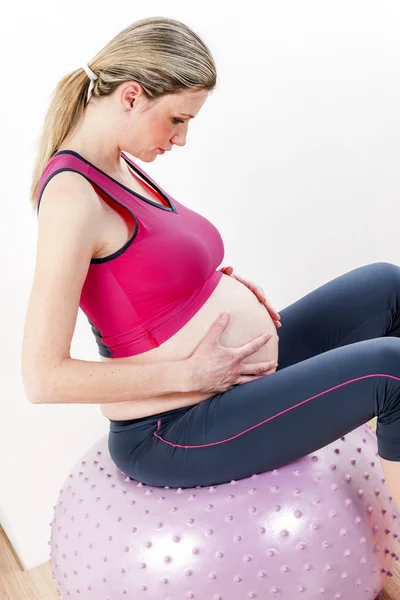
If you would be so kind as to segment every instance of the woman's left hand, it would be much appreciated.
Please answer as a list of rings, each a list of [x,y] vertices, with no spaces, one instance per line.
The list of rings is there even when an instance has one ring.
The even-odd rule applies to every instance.
[[[238,275],[233,273],[233,267],[229,266],[219,268],[218,271],[221,271],[225,274],[234,278],[243,284],[254,293],[260,302],[264,305],[271,317],[276,327],[277,328],[282,326],[279,313],[276,311],[269,301],[265,296],[264,290],[259,286],[253,282],[244,279]]]

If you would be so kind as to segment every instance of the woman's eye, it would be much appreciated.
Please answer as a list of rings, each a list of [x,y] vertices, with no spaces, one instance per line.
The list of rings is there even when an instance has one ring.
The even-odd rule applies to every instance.
[[[183,123],[184,123],[184,120],[175,118],[172,119],[172,120],[174,124]]]

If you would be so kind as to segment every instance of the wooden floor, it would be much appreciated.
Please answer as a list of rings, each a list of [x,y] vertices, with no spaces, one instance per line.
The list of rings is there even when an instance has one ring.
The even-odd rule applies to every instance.
[[[14,551],[4,532],[0,525],[0,600],[60,600],[60,596],[57,593],[57,586],[56,582],[52,577],[50,563],[46,563],[27,572],[24,572]],[[395,565],[394,576],[387,580],[387,585],[384,592],[379,596],[377,600],[400,600],[400,560]],[[374,431],[376,427],[376,418],[369,423]]]
[[[23,571],[22,567],[12,547],[3,530],[0,525],[0,600],[60,600],[60,596],[57,593],[57,582],[52,577],[50,562],[29,571]]]

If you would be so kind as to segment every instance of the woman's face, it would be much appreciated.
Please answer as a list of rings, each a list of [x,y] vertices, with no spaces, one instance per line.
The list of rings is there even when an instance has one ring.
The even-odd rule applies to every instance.
[[[190,119],[196,116],[207,99],[209,92],[205,90],[197,91],[186,91],[179,94],[170,94],[162,97],[154,102],[149,102],[142,94],[135,98],[132,109],[128,115],[123,127],[121,147],[134,156],[145,162],[152,162],[158,154],[162,154],[161,150],[170,151],[174,145],[185,146],[186,138]]]

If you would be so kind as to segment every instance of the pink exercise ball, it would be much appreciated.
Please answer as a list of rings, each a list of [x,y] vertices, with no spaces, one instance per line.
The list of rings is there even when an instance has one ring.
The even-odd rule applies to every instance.
[[[51,525],[50,557],[59,592],[63,599],[96,600],[261,600],[373,600],[382,589],[399,555],[399,519],[394,502],[386,486],[377,452],[377,438],[368,425],[364,425],[329,445],[278,469],[216,486],[179,489],[149,486],[126,477],[113,463],[108,451],[108,435],[93,445],[71,471],[60,493]]]

